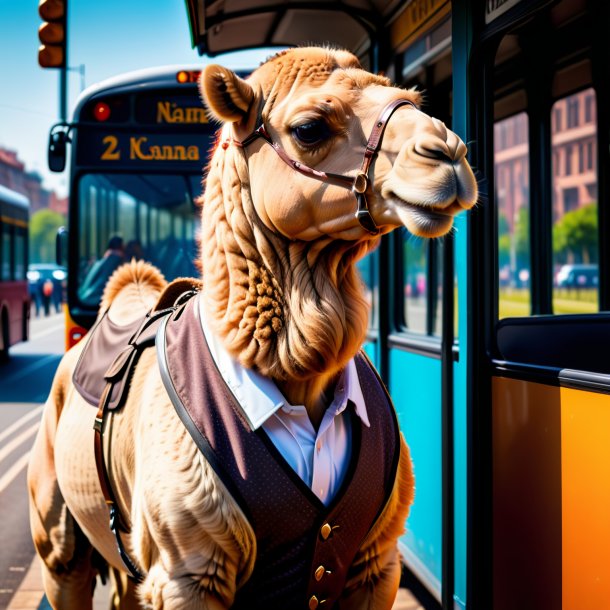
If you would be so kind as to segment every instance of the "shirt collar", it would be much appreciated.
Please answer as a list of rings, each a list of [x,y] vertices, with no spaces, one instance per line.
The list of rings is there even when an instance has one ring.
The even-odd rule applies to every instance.
[[[231,390],[252,430],[258,429],[264,422],[281,408],[291,406],[272,380],[251,369],[244,367],[228,353],[221,341],[213,333],[206,322],[206,315],[203,300],[199,297],[200,319],[203,332],[212,356],[224,380]],[[354,405],[356,414],[366,426],[370,427],[366,406],[354,359],[348,362],[337,383],[333,405],[336,405],[336,414],[342,413],[349,399]]]

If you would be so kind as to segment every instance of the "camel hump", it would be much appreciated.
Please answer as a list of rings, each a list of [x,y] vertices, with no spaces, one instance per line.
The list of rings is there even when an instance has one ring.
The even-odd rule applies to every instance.
[[[166,287],[167,283],[162,273],[153,265],[145,261],[132,259],[131,261],[118,267],[110,277],[104,288],[101,303],[101,311],[105,311],[112,306],[112,317],[115,319],[120,310],[124,310],[126,318],[131,318],[138,310],[145,311],[149,310]],[[119,318],[125,317],[119,314]],[[122,320],[124,324],[128,320]]]

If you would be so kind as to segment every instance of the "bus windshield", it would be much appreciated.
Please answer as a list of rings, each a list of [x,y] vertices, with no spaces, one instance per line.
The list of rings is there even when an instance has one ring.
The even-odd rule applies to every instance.
[[[201,176],[195,175],[93,173],[81,175],[78,185],[78,269],[77,292],[79,300],[84,307],[97,307],[107,279],[118,266],[124,262],[143,259],[155,264],[169,281],[177,277],[189,277],[197,274],[195,265],[196,253],[195,239],[198,220],[194,200],[201,193]]]
[[[215,146],[217,125],[209,120],[201,101],[197,84],[200,72],[192,67],[158,67],[121,75],[93,86],[82,94],[76,105],[71,124],[54,126],[56,135],[63,130],[63,138],[70,143],[70,169],[69,224],[64,247],[59,240],[59,255],[65,256],[68,272],[67,302],[69,315],[66,326],[67,347],[77,342],[94,323],[107,281],[118,266],[133,259],[149,261],[160,270],[168,282],[178,277],[197,277],[196,237],[199,220],[195,202],[201,194],[205,168],[211,149]]]

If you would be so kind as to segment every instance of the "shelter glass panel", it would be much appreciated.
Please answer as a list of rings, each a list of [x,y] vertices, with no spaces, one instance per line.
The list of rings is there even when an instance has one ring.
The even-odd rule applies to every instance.
[[[531,314],[530,259],[530,214],[528,116],[524,111],[496,122],[494,128],[495,198],[497,209],[498,257],[499,318],[526,316]]]
[[[552,113],[565,117],[565,121],[554,121],[552,128],[553,168],[553,224],[552,231],[553,253],[553,310],[554,314],[594,313],[599,311],[599,273],[598,210],[597,194],[598,184],[596,161],[597,147],[596,102],[594,90],[590,88],[555,101]]]

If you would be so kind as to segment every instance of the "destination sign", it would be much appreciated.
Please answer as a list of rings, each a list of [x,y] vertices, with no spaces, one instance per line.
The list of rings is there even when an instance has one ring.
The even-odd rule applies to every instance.
[[[203,134],[173,134],[104,132],[89,131],[81,133],[77,143],[77,164],[82,165],[109,166],[156,165],[166,164],[171,165],[184,164],[195,165],[200,169],[207,160],[209,148],[212,144],[212,138]]]
[[[133,122],[144,125],[207,125],[209,121],[199,95],[197,86],[185,86],[179,93],[175,89],[147,91],[123,95],[97,95],[88,102],[80,113],[80,121],[85,122],[112,124]]]
[[[157,92],[149,94],[141,94],[137,96],[135,107],[135,121],[143,124],[196,125],[207,124],[208,121],[204,107],[199,97],[197,89],[193,86],[189,93],[179,94],[168,92]]]

